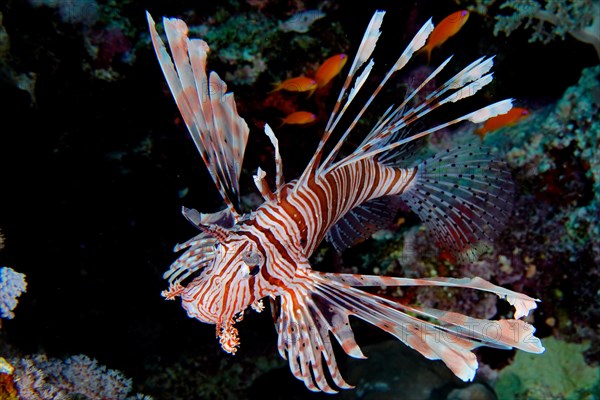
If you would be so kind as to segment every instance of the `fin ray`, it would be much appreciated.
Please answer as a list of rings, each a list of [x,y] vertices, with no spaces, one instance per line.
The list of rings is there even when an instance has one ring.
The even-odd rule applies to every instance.
[[[451,249],[459,252],[467,247],[482,239],[493,241],[503,226],[512,209],[513,184],[507,167],[502,163],[494,160],[487,149],[469,144],[441,152],[420,164],[417,178],[410,190],[400,196],[428,227],[437,240]]]
[[[312,273],[321,276],[326,279],[351,286],[361,287],[376,286],[383,286],[387,287],[396,286],[429,286],[448,287],[465,288],[483,291],[493,293],[502,299],[506,299],[509,303],[515,307],[515,318],[518,319],[529,314],[530,311],[536,308],[538,300],[521,293],[515,292],[510,290],[493,284],[479,277],[469,278],[449,278],[441,277],[416,279],[397,277],[365,275],[353,274],[329,273],[314,271]]]
[[[244,152],[249,132],[246,122],[238,114],[232,94],[226,93],[227,87],[215,72],[206,77],[206,59],[209,48],[205,41],[198,39],[189,40],[187,25],[181,20],[173,18],[164,18],[163,22],[172,57],[168,53],[164,43],[158,34],[152,17],[147,12],[147,17],[153,44],[156,54],[173,96],[197,148],[223,199],[233,215],[237,218],[239,209],[239,179]]]
[[[313,301],[307,290],[300,294],[287,292],[279,296],[278,300],[272,300],[273,314],[278,335],[278,349],[282,357],[288,360],[293,375],[300,380],[312,391],[323,391],[327,393],[337,393],[326,380],[325,365],[332,380],[339,388],[346,389],[354,387],[345,382],[338,369],[328,332],[335,331],[319,308]],[[354,349],[350,350],[353,354],[357,354]],[[345,350],[349,345],[345,343]]]
[[[370,57],[375,48],[381,32],[380,28],[386,11],[376,11],[373,15],[362,39],[354,59],[330,117],[323,135],[312,158],[299,179],[299,182],[305,182],[309,175],[314,172],[320,161],[323,154],[325,144],[328,140],[335,126],[350,103],[360,87],[355,84],[353,92],[353,96],[348,96],[344,104],[344,109],[338,113],[344,99],[344,97],[356,73]],[[371,59],[369,63],[361,75],[362,79],[357,79],[364,82],[369,74],[373,64]]]
[[[370,323],[393,335],[407,345],[416,350],[429,359],[440,359],[460,378],[466,381],[473,379],[477,366],[477,359],[471,350],[483,345],[500,348],[517,348],[534,353],[540,353],[544,351],[540,341],[533,335],[535,328],[521,320],[505,319],[494,321],[482,320],[465,316],[457,313],[405,305],[352,287],[347,282],[356,278],[361,279],[361,275],[337,274],[330,274],[311,272],[316,282],[314,290],[336,308],[346,310],[347,315],[353,315]],[[406,313],[411,313],[426,318],[434,318],[439,324],[432,323]],[[371,277],[373,282],[380,278],[386,283],[395,278],[381,277]],[[440,285],[445,284],[462,286],[456,282],[447,282],[439,281]],[[425,285],[424,280],[405,280],[414,283]],[[481,286],[481,281],[472,280],[473,286]]]

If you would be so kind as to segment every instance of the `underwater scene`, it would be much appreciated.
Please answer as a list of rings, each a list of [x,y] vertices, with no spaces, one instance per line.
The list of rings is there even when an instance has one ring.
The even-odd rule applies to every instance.
[[[423,400],[600,399],[600,0],[433,0],[352,2],[327,0],[118,1],[114,0],[4,0],[0,5],[0,66],[2,199],[0,205],[0,399],[157,400],[232,399],[391,399]]]

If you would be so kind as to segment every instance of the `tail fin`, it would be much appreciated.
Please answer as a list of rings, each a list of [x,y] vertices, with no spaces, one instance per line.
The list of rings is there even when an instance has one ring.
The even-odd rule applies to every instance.
[[[489,149],[469,144],[444,151],[421,163],[418,167],[418,174],[411,189],[400,196],[426,225],[440,244],[457,252],[463,251],[481,240],[493,241],[509,216],[512,209],[512,197],[514,188],[510,173],[505,163],[494,160]]]
[[[431,55],[433,48],[430,43],[427,43],[424,47],[420,49],[417,53],[419,56],[421,53],[425,53],[427,58],[427,65],[430,65]]]
[[[517,348],[534,353],[542,353],[544,349],[539,339],[534,336],[535,328],[523,321],[516,319],[503,319],[492,321],[473,318],[457,313],[406,305],[363,291],[351,286],[444,286],[468,288],[492,292],[506,298],[516,308],[515,317],[527,315],[537,301],[525,295],[501,288],[479,278],[469,279],[414,279],[327,273],[306,270],[305,276],[298,276],[301,290],[283,294],[273,308],[278,336],[278,346],[280,354],[289,361],[292,372],[313,391],[335,392],[326,379],[322,356],[333,381],[339,388],[350,388],[341,375],[338,369],[329,335],[330,331],[348,355],[357,358],[365,358],[356,342],[349,321],[349,316],[355,316],[382,329],[431,360],[442,360],[456,376],[465,381],[473,380],[478,366],[477,358],[471,350],[483,346],[505,349]]]

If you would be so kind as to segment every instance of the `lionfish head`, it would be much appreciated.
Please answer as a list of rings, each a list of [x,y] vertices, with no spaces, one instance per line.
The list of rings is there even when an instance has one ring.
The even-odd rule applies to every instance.
[[[235,352],[239,343],[234,323],[241,320],[243,312],[248,306],[258,304],[255,288],[261,269],[265,262],[265,255],[252,239],[235,227],[227,228],[220,226],[209,226],[203,228],[203,233],[176,248],[189,248],[173,264],[165,276],[170,278],[171,288],[163,294],[166,298],[181,296],[183,308],[187,311],[188,315],[205,323],[216,324],[222,348],[231,353]],[[180,281],[189,277],[192,273],[198,273],[187,285],[183,286]]]

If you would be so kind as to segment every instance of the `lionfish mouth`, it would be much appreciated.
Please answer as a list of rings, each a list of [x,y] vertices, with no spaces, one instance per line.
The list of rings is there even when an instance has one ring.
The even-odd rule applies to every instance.
[[[240,344],[240,340],[238,334],[238,330],[233,325],[243,319],[243,312],[239,312],[236,316],[224,322],[217,323],[216,328],[216,336],[219,340],[221,346],[224,351],[231,354],[235,354],[238,349]]]

